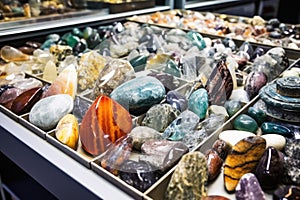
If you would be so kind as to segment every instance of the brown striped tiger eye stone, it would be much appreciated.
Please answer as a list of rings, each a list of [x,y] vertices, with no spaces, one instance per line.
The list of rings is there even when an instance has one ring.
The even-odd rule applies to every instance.
[[[225,189],[229,192],[234,192],[237,185],[241,177],[245,174],[251,172],[255,170],[258,163],[264,152],[266,147],[266,143],[265,139],[259,136],[251,136],[241,140],[236,144],[234,145],[226,158],[224,168],[224,181]]]
[[[131,131],[132,127],[132,120],[130,115],[128,111],[115,101],[108,97],[104,95],[97,96],[97,98],[89,108],[84,117],[81,124],[80,129],[80,138],[82,145],[83,149],[89,153],[95,156],[100,154],[106,151],[109,145],[113,143],[118,139],[127,134]]]

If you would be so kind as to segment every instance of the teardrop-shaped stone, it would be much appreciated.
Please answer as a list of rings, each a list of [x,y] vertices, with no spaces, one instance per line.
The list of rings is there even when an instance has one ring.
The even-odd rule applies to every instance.
[[[210,182],[216,179],[216,178],[220,173],[222,168],[223,162],[223,161],[216,151],[215,151],[212,149],[211,149],[207,151],[205,155],[207,160],[208,170],[208,181]]]
[[[96,156],[106,151],[110,144],[114,143],[117,139],[125,135],[131,131],[132,127],[132,120],[130,115],[126,109],[125,109],[119,104],[113,100],[106,96],[100,95],[93,103],[88,110],[85,115],[82,121],[80,128],[80,138],[82,145],[83,149],[89,153]]]
[[[262,188],[267,190],[271,189],[275,189],[280,182],[282,177],[283,167],[283,158],[279,151],[273,147],[268,147],[265,151],[258,164],[255,171],[255,174]]]
[[[43,92],[43,89],[40,87],[36,88],[34,88],[26,91],[21,94],[15,99],[14,100],[12,104],[11,109],[14,113],[19,114],[17,115],[23,114],[30,111],[30,110],[37,101],[39,101],[42,96]]]
[[[256,169],[256,167],[260,159],[264,152],[266,147],[266,143],[265,139],[259,136],[252,136],[242,139],[236,144],[232,148],[231,152],[227,156],[224,167],[224,181],[225,189],[229,192],[233,192],[235,189],[241,177],[245,174],[251,172]]]
[[[253,118],[246,114],[240,114],[234,121],[234,128],[238,130],[247,131],[255,133],[258,128],[258,124],[257,123]]]
[[[121,104],[123,107],[128,108],[129,112],[136,115],[140,115],[146,111],[152,106],[159,103],[163,100],[164,96],[166,93],[165,89],[162,83],[158,79],[148,76],[143,77],[138,77],[128,81],[120,85],[111,92],[110,96],[111,98]]]
[[[43,79],[51,83],[57,78],[57,74],[58,74],[56,65],[55,64],[52,60],[49,60],[46,65],[43,72]]]
[[[68,114],[61,118],[56,127],[55,134],[56,138],[62,143],[66,145],[75,150],[77,149],[79,137],[79,127],[78,122],[76,118],[73,114]]]
[[[74,100],[77,90],[77,73],[74,65],[72,64],[65,68],[53,82],[46,92],[45,91],[44,97],[46,97],[58,94],[66,94],[70,95]]]
[[[265,134],[278,134],[289,138],[294,136],[293,132],[287,127],[283,125],[279,124],[275,122],[264,122],[261,126],[262,133]]]
[[[143,120],[141,124],[141,125],[150,127],[160,132],[164,132],[164,130],[168,127],[170,123],[176,119],[180,113],[177,109],[168,104],[159,104],[152,106],[146,113],[146,115]]]
[[[208,177],[207,170],[207,162],[204,154],[198,151],[190,152],[184,155],[181,159],[177,165],[165,192],[165,200],[184,199],[201,199],[202,196],[207,196],[207,181]]]
[[[208,95],[207,91],[203,88],[200,88],[192,93],[188,100],[188,109],[190,110],[199,116],[200,119],[204,119],[206,115],[208,108],[209,103],[208,100]]]
[[[58,95],[53,95],[42,99],[35,104],[30,111],[29,116],[29,120],[31,123],[44,130],[49,130],[55,127],[61,118],[72,111],[73,109],[73,100],[71,96],[66,94],[56,94]]]
[[[32,59],[32,56],[25,54],[21,51],[11,46],[6,45],[2,47],[0,51],[0,55],[3,60],[7,62],[18,62],[27,61]]]
[[[260,125],[267,119],[267,115],[266,115],[265,111],[261,110],[263,109],[256,108],[252,106],[248,108],[247,114],[253,118],[258,124],[259,125]]]
[[[245,173],[241,178],[236,188],[235,194],[236,200],[265,200],[266,198],[262,189],[256,177],[253,173]]]
[[[233,80],[230,72],[225,62],[226,61],[220,60],[217,64],[213,70],[205,87],[207,89],[209,97],[209,101],[211,105],[214,104],[223,106],[226,100],[230,98],[233,88]]]
[[[112,143],[104,154],[101,158],[101,163],[100,163],[103,168],[115,175],[118,175],[120,167],[124,162],[124,161],[128,160],[131,154],[132,148],[132,139],[129,135],[125,135],[120,138],[114,143]]]

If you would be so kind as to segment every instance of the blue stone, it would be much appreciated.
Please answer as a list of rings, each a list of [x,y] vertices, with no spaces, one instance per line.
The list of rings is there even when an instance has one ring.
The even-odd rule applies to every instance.
[[[73,99],[70,95],[66,94],[57,94],[59,95],[54,95],[47,97],[44,98],[37,102],[32,108],[29,114],[29,122],[44,130],[49,130],[55,127],[61,118],[65,116],[67,114],[72,112],[74,103],[73,104]]]
[[[178,91],[172,90],[168,92],[166,96],[166,100],[168,104],[169,104],[173,107],[182,112],[183,111],[187,109],[188,105],[188,101],[185,96],[181,94]]]
[[[205,48],[206,48],[206,44],[205,41],[200,33],[193,31],[189,31],[187,34],[187,38],[191,40],[194,46],[197,46],[199,50],[201,50]]]
[[[209,104],[208,95],[207,91],[203,88],[200,88],[192,93],[188,101],[188,109],[197,114],[200,118],[200,119],[204,119],[206,115],[208,108]]]
[[[131,114],[138,115],[145,113],[149,108],[156,104],[160,103],[163,99],[166,93],[164,85],[157,79],[153,77],[149,76],[142,77],[138,77],[130,80],[120,85],[111,92],[110,97],[116,101],[129,111]]]
[[[163,136],[163,138],[174,141],[181,140],[185,137],[185,135],[192,131],[196,131],[194,129],[197,125],[198,123],[200,118],[196,114],[191,111],[187,110],[185,110],[166,128],[162,136]]]

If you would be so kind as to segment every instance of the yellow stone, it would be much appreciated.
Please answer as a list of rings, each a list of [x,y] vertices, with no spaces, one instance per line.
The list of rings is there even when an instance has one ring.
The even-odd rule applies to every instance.
[[[79,137],[79,127],[77,118],[72,114],[67,114],[59,121],[56,128],[55,133],[56,138],[62,143],[66,145],[75,150],[77,149]]]
[[[49,60],[46,65],[43,72],[43,79],[51,83],[57,78],[57,72],[58,74],[57,69],[55,63],[53,61]]]

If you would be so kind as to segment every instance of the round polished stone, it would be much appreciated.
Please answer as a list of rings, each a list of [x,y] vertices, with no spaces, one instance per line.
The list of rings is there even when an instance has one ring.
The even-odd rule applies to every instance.
[[[257,123],[253,118],[248,115],[244,114],[242,114],[237,117],[236,118],[234,121],[234,128],[238,130],[248,131],[251,132],[255,133],[258,128],[258,124]]]

